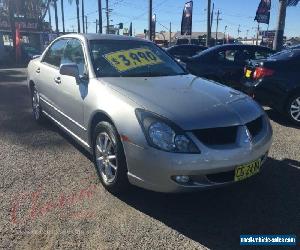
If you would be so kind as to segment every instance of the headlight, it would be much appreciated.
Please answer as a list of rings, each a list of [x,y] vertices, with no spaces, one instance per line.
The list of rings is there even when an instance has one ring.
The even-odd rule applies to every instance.
[[[149,145],[158,149],[169,152],[182,153],[200,153],[199,149],[196,146],[188,136],[177,126],[166,119],[147,111],[140,109],[136,109],[136,115],[145,135],[146,138]]]

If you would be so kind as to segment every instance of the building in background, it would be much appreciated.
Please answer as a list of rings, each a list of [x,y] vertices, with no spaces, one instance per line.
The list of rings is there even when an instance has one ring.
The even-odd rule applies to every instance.
[[[0,0],[0,51],[2,59],[0,60],[8,63],[15,60],[17,51],[21,51],[21,56],[20,60],[26,60],[24,59],[33,54],[41,53],[52,37],[48,35],[52,32],[48,22],[43,21],[47,6],[47,1],[38,0],[34,1],[30,1],[8,0],[10,1]],[[17,39],[19,43],[16,43]]]

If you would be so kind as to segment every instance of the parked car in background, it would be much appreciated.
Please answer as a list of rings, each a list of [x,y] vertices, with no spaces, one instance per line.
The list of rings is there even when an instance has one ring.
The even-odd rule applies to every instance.
[[[124,191],[129,183],[152,190],[163,192],[191,191],[211,187],[215,187],[244,180],[259,173],[267,157],[272,141],[272,129],[268,118],[263,109],[248,96],[223,85],[212,83],[204,79],[191,75],[162,49],[150,41],[124,36],[89,34],[69,34],[58,38],[48,47],[41,57],[30,61],[28,68],[28,82],[32,103],[33,117],[38,122],[47,116],[70,135],[93,155],[96,168],[103,186],[111,192],[116,193]]]
[[[29,64],[29,61],[33,59],[37,56],[41,54],[41,53],[42,52],[37,49],[29,45],[29,44],[24,43],[21,45],[21,49],[22,61],[27,64],[28,62]]]
[[[300,44],[295,44],[297,45],[284,45],[284,49],[282,50],[291,49],[295,49],[300,48]]]
[[[245,68],[245,73],[244,90],[251,95],[257,100],[263,104],[266,104],[284,114],[293,122],[298,125],[300,125],[300,79],[299,75],[300,63],[300,48],[285,50],[274,55],[265,60],[255,61],[251,61]]]
[[[263,59],[268,57],[274,53],[274,51],[266,47],[250,45],[243,45],[232,44],[228,45],[222,45],[213,47],[202,52],[198,55],[191,58],[185,61],[187,70],[192,74],[219,82],[234,88],[241,89],[241,81],[243,78],[244,72],[244,68],[250,60],[254,60]]]
[[[207,47],[199,45],[188,44],[185,44],[181,45],[175,45],[165,50],[176,59],[180,61],[184,62],[188,59],[187,58],[195,56],[201,52],[207,49]]]
[[[13,46],[8,45],[4,45],[3,50],[3,55],[1,55],[1,57],[0,61],[2,62],[2,65],[10,65],[14,62],[15,58],[14,50]]]

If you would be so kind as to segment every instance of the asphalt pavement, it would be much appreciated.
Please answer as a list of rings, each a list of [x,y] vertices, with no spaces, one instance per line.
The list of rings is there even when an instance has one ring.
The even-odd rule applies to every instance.
[[[116,197],[107,192],[100,184],[89,154],[67,135],[51,123],[39,125],[32,120],[30,104],[26,83],[26,69],[1,69],[0,74],[0,211],[0,248],[7,249],[185,249],[210,249],[223,250],[248,249],[239,245],[239,235],[244,234],[297,234],[299,247],[300,235],[300,130],[291,125],[272,110],[267,110],[274,130],[274,141],[269,158],[261,174],[242,183],[235,184],[224,188],[185,194],[160,194],[133,187],[128,194]]]

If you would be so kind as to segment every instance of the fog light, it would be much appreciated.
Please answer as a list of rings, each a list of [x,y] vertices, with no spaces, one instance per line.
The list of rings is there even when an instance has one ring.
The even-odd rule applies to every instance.
[[[175,181],[179,183],[184,184],[188,183],[190,181],[190,177],[188,176],[175,176]]]

